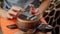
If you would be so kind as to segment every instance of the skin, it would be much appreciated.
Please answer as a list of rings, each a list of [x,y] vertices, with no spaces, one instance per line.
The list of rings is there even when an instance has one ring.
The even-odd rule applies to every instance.
[[[43,3],[41,4],[38,9],[35,9],[34,6],[32,5],[31,4],[29,5],[30,6],[30,14],[32,14],[32,12],[35,13],[33,15],[39,16],[39,17],[43,15],[43,14],[49,5],[50,3],[50,0],[44,0]],[[16,6],[13,6],[13,7],[12,6],[10,10],[9,9],[7,13],[8,13],[7,18],[11,19],[16,20],[17,16],[18,16],[18,13],[16,11],[20,11],[21,12],[21,11],[24,12],[25,10],[24,8],[21,8],[21,7],[16,7]],[[45,21],[44,17],[39,18],[41,22],[43,22],[44,24],[48,25],[48,23]],[[36,34],[47,34],[42,32],[36,32]],[[13,14],[11,15],[11,14]],[[33,9],[33,10],[32,10]],[[12,16],[13,15],[13,16]],[[14,19],[13,18],[14,18]]]
[[[40,6],[38,10],[39,12],[40,10],[42,15],[48,7],[50,3],[50,0],[44,0],[44,1]],[[40,19],[44,24],[48,24],[47,23],[43,17]]]
[[[50,0],[44,0],[43,3],[40,5],[38,9],[35,9],[34,6],[31,4],[29,5],[30,6],[30,14],[32,14],[32,12],[34,13],[33,15],[35,15],[41,17],[41,18],[39,18],[41,22],[45,24],[48,25],[48,23],[45,20],[44,17],[41,17],[45,11],[47,9],[50,3]],[[43,32],[36,32],[36,34],[46,34],[46,32],[44,33]],[[13,15],[16,15],[15,13],[14,14],[12,12],[15,12],[11,10],[9,10],[12,11],[12,12],[11,12]],[[13,8],[10,8],[13,9]],[[14,10],[15,10],[15,9]],[[20,9],[21,10],[21,9]],[[33,10],[32,10],[33,9]],[[9,13],[10,13],[10,12]],[[11,16],[12,17],[12,16]]]
[[[38,19],[40,17],[42,18],[40,18],[40,21],[47,25],[48,25],[48,24],[44,18],[44,17],[41,17],[41,16],[43,16],[43,14],[48,7],[50,3],[50,0],[44,0],[42,4],[41,4],[37,10],[34,8],[34,6],[31,7],[30,10],[31,8],[30,13],[34,12],[35,14],[34,15],[38,16]],[[32,7],[34,10],[35,11],[32,11]]]
[[[29,7],[30,5],[30,14],[35,13],[32,15],[35,15],[40,17],[42,18],[39,18],[41,22],[42,22],[47,25],[49,24],[45,21],[44,17],[41,17],[45,11],[48,7],[50,3],[50,0],[44,0],[42,4],[40,5],[38,9],[34,9],[36,8],[34,6],[30,4]],[[14,12],[18,10],[19,11],[26,11],[24,9],[20,7],[15,7],[15,6],[11,8],[8,12],[9,13],[8,18],[12,19],[17,17],[18,13],[17,15],[17,12]],[[15,16],[13,16],[9,15],[11,14]],[[33,10],[32,11],[32,9],[33,9]]]

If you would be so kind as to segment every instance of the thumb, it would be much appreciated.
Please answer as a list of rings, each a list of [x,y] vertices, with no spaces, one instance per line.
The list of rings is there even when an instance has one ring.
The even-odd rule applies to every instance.
[[[31,10],[35,10],[35,8],[33,4],[29,4],[29,6]]]
[[[29,4],[30,9],[30,13],[33,14],[35,13],[35,8],[33,4]]]

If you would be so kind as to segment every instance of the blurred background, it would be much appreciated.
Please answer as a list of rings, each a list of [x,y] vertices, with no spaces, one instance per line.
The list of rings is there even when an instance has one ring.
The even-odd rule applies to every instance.
[[[46,11],[46,13],[44,15],[45,18],[48,23],[54,27],[53,31],[52,29],[52,34],[60,34],[60,0],[51,0],[51,1],[50,5]],[[0,0],[0,7],[2,4],[1,5],[2,1],[3,0]],[[0,34],[2,34],[1,28],[0,30]],[[44,2],[42,1],[44,0],[40,0],[41,2],[40,3]]]

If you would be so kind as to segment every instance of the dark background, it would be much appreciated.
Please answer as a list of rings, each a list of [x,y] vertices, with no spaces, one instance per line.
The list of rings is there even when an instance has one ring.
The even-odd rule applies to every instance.
[[[60,34],[60,1],[58,0],[53,1],[55,0],[51,1],[50,7],[45,11],[49,11],[48,12],[44,14],[44,16],[47,22],[55,28],[52,30],[52,34]]]

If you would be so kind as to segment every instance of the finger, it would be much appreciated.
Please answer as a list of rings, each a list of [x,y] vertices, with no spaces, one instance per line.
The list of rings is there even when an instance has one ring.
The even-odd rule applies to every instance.
[[[33,12],[35,9],[33,5],[31,4],[29,4],[30,10],[30,12]]]
[[[29,6],[30,8],[30,14],[35,14],[37,12],[34,6],[35,5],[30,4]]]
[[[24,12],[25,10],[25,9],[20,7],[14,6],[10,8],[12,9],[11,10],[19,11],[22,12],[20,11]]]
[[[11,14],[10,13],[7,17],[7,18],[12,19],[16,19],[17,17],[17,15],[15,16]]]
[[[34,15],[38,13],[35,9],[35,12],[31,12],[30,10],[30,14]]]
[[[10,10],[8,13],[8,15],[9,13],[8,18],[13,19],[14,18],[15,20],[18,16],[18,13],[15,12]]]
[[[9,15],[7,15],[8,20],[9,19],[13,19],[13,16]]]
[[[37,16],[40,14],[38,13],[33,14]]]
[[[16,16],[18,13],[10,10],[8,13]]]
[[[35,10],[35,9],[34,5],[30,4],[29,3],[30,10],[33,10],[31,11]]]

